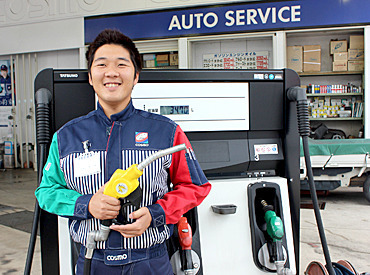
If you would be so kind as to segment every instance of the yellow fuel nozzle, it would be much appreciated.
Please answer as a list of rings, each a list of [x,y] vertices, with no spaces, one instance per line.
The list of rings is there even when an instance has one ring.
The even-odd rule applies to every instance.
[[[118,169],[114,172],[104,189],[104,194],[118,199],[120,198],[124,198],[128,196],[139,187],[139,183],[138,178],[144,173],[137,168],[137,164],[133,164],[127,170]]]
[[[127,170],[118,169],[114,172],[110,179],[107,183],[104,189],[104,194],[118,199],[122,198],[126,198],[131,204],[138,208],[140,205],[142,194],[141,187],[140,189],[138,178],[143,174],[143,170],[151,163],[157,159],[164,156],[186,149],[185,144],[174,146],[157,152],[145,159],[140,163],[131,165]]]

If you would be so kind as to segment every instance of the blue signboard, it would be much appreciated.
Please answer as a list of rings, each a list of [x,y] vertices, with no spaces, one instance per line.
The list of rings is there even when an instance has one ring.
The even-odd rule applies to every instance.
[[[309,27],[332,26],[355,24],[366,24],[370,22],[370,0],[299,0],[297,1],[267,2],[257,2],[241,4],[206,7],[187,9],[159,11],[130,14],[115,15],[111,17],[91,17],[85,19],[85,42],[89,43],[93,41],[97,34],[104,29],[109,28],[118,29],[133,39],[149,39],[169,37],[177,37],[194,35],[252,31],[263,30],[289,29]]]

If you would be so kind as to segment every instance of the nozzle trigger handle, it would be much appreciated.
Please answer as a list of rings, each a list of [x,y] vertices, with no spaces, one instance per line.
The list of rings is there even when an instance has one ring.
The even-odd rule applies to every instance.
[[[188,224],[187,219],[186,217],[181,217],[178,223],[177,223],[179,238],[180,244],[182,249],[185,250],[191,250],[192,240],[192,230],[190,225]]]

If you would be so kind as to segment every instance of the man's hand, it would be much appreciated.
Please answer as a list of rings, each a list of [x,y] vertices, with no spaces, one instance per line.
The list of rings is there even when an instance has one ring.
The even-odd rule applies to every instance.
[[[89,203],[88,208],[88,209],[92,216],[93,216],[98,219],[105,220],[109,219],[113,219],[117,217],[119,213],[121,207],[120,206],[120,201],[117,199],[107,195],[103,194],[104,189],[105,185],[103,185],[92,197]]]
[[[110,229],[120,232],[122,236],[126,238],[130,238],[142,235],[144,232],[149,226],[151,222],[152,218],[149,210],[147,207],[143,207],[133,212],[128,216],[132,219],[136,220],[134,223],[125,225],[112,225],[111,224]]]

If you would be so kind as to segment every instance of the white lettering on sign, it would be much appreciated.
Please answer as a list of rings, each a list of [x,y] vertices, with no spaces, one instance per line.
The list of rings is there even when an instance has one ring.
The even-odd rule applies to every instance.
[[[301,21],[300,14],[301,16],[300,8],[301,8],[300,4],[295,6],[284,6],[277,10],[276,7],[269,7],[264,10],[260,8],[256,9],[238,10],[234,11],[229,9],[225,14],[225,20],[226,18],[225,26],[230,27],[234,26],[251,25],[256,25],[260,23],[265,24],[270,23],[274,24],[279,21],[285,23],[293,22],[297,22]]]
[[[209,12],[203,16],[203,13],[192,14],[186,15],[185,14],[181,15],[181,22],[177,15],[174,15],[171,20],[168,30],[170,30],[170,31],[175,28],[179,30],[184,29],[192,29],[194,26],[194,20],[195,22],[195,27],[198,29],[202,27],[203,24],[206,28],[211,28],[216,26],[218,22],[218,15],[212,12]]]
[[[181,25],[179,20],[177,16],[175,14],[172,18],[170,25],[168,29],[168,30],[172,30],[174,28],[178,28],[176,29],[181,30]]]
[[[196,19],[196,28],[199,28],[197,29],[201,28],[201,18],[203,17],[203,13],[196,13],[198,14],[194,14],[194,16]]]
[[[225,17],[228,21],[224,24],[227,26],[233,26],[235,24],[235,20],[233,16],[232,16],[234,13],[234,11],[230,11],[232,10],[228,11],[225,13]]]
[[[291,21],[294,22],[299,22],[300,20],[299,16],[301,15],[300,11],[300,7],[299,5],[297,6],[292,6],[291,9]]]
[[[290,20],[290,18],[284,18],[283,16],[283,12],[285,11],[289,11],[290,8],[288,7],[282,7],[279,11],[278,13],[278,17],[280,21],[285,22],[289,22]]]
[[[255,18],[257,15],[257,11],[254,9],[248,9],[247,12],[247,24],[250,25],[253,23],[254,24],[258,24],[258,23]]]
[[[257,9],[259,16],[261,19],[262,24],[266,24],[271,10],[271,8],[267,8],[265,13],[265,15],[261,9]]]
[[[217,25],[218,21],[218,17],[217,14],[216,14],[212,12],[208,13],[204,16],[204,18],[203,22],[206,27],[211,28]],[[209,17],[214,18],[210,20],[211,22],[208,22],[208,19]],[[212,21],[213,20],[213,23]]]
[[[237,10],[236,13],[236,25],[244,25],[245,23],[244,21],[245,17],[244,15],[245,11],[243,10]]]
[[[225,26],[230,27],[235,26],[254,25],[271,23],[275,24],[278,22],[286,23],[293,22],[297,22],[301,21],[300,5],[293,6],[284,6],[278,9],[275,7],[269,7],[265,9],[258,8],[256,9],[227,10],[224,15],[225,21]],[[218,25],[219,19],[218,15],[212,11],[205,14],[201,13],[189,14],[173,15],[170,23],[168,29],[170,31],[174,29],[181,30],[199,29],[203,27],[212,28]]]

